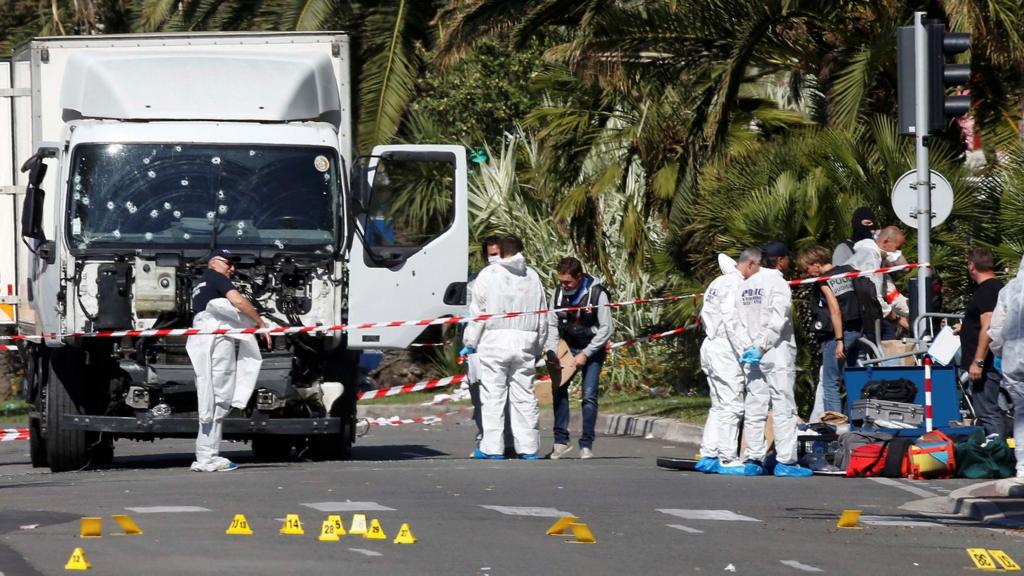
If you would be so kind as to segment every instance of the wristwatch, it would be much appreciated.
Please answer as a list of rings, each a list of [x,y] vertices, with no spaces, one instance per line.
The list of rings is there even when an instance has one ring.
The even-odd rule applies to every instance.
[[[985,361],[983,360],[976,360],[978,359],[974,360],[974,365],[979,366],[977,367],[984,368],[985,366]]]

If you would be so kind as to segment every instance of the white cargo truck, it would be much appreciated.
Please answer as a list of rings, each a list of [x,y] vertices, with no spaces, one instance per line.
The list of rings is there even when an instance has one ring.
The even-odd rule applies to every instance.
[[[194,380],[183,337],[105,338],[68,334],[191,326],[191,294],[211,249],[224,247],[240,257],[235,282],[271,325],[309,326],[442,317],[463,313],[468,259],[467,173],[464,148],[451,145],[380,145],[369,158],[354,159],[348,37],[339,33],[220,33],[41,38],[25,43],[1,69],[0,122],[12,145],[1,147],[0,219],[17,220],[17,236],[3,232],[3,284],[11,267],[19,274],[13,293],[19,332],[37,338],[19,343],[26,365],[33,465],[63,471],[110,460],[115,438],[192,437],[196,431]],[[420,327],[319,332],[276,337],[270,350],[264,346],[262,371],[247,409],[225,420],[225,438],[250,439],[256,457],[280,458],[296,447],[318,458],[347,458],[354,440],[357,369],[360,350],[404,348],[424,331]],[[20,213],[15,219],[5,203],[17,197]]]

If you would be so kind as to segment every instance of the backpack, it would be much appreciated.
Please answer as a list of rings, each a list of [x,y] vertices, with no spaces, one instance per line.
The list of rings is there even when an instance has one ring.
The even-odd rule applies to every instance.
[[[869,277],[865,276],[852,279],[854,290],[859,306],[861,315],[862,329],[865,335],[871,340],[875,340],[876,332],[876,327],[883,318],[881,306],[878,301],[876,288]]]
[[[909,380],[904,378],[899,379],[883,380],[874,380],[869,382],[862,388],[861,395],[861,399],[871,399],[905,403],[914,403],[917,395],[917,388],[915,384]]]

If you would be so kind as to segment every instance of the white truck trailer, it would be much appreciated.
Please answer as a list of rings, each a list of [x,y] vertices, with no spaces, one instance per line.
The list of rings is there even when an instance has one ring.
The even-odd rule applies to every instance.
[[[4,265],[16,253],[17,287],[13,290],[19,333],[37,338],[19,343],[26,365],[26,392],[34,410],[30,414],[32,464],[62,471],[110,460],[114,438],[192,437],[196,432],[194,377],[182,337],[106,338],[67,335],[111,330],[189,327],[192,320],[191,293],[211,248],[227,248],[240,257],[235,283],[272,325],[325,325],[439,317],[463,313],[468,260],[467,174],[464,148],[451,145],[377,146],[369,158],[354,159],[348,37],[339,33],[205,33],[41,38],[23,44],[2,69],[11,81],[0,85],[0,122],[10,117],[10,147],[0,147],[0,185],[0,219],[11,219],[4,202],[18,198],[17,239],[3,235]],[[354,440],[357,367],[359,350],[404,348],[422,333],[421,327],[354,330],[275,337],[272,348],[264,347],[262,371],[247,409],[225,420],[225,437],[251,440],[256,457],[281,458],[295,446],[321,458],[347,458]]]

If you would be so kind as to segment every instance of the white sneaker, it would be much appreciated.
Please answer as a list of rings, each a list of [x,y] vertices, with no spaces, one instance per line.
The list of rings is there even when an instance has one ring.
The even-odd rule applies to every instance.
[[[590,459],[594,457],[593,453],[591,448],[581,448],[581,452],[580,459]]]
[[[553,460],[559,459],[573,449],[571,445],[555,443],[553,446],[551,453],[549,454],[549,458]]]

